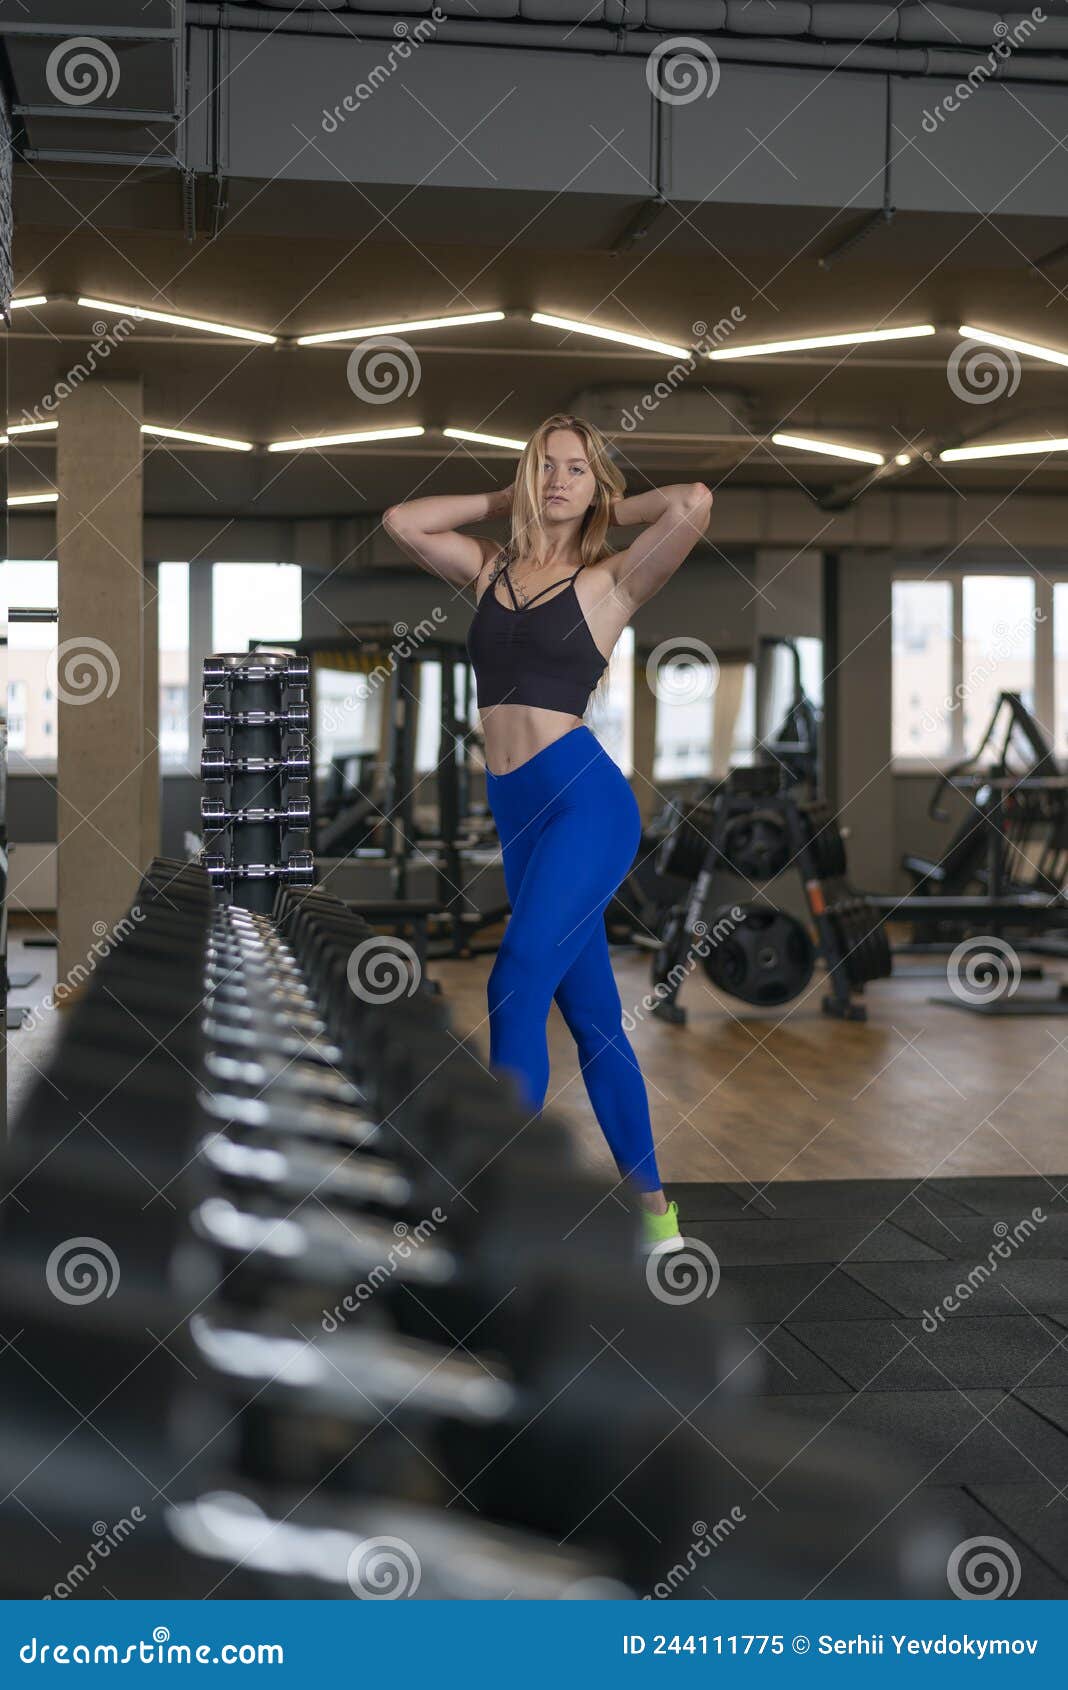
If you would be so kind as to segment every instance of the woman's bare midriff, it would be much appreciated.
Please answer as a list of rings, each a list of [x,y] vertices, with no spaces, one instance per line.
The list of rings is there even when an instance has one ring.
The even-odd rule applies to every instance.
[[[503,775],[517,768],[562,735],[581,725],[583,719],[575,715],[539,707],[511,704],[496,704],[481,711],[481,724],[485,747],[485,760],[490,772],[496,776]]]

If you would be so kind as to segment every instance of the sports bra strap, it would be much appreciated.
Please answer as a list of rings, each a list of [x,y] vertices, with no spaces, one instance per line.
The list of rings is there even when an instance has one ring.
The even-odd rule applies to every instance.
[[[508,585],[514,603],[518,609],[527,608],[545,593],[550,591],[557,587],[565,585],[574,580],[584,566],[580,566],[571,575],[560,580],[549,584],[528,600],[526,606],[519,606],[508,572],[508,565],[506,564],[502,572]]]

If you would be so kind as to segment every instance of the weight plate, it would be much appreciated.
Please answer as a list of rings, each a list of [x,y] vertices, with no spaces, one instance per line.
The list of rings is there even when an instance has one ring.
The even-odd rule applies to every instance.
[[[731,871],[752,883],[764,882],[782,873],[789,864],[789,847],[784,816],[779,811],[745,811],[725,821],[719,841],[719,850]]]
[[[785,911],[749,904],[722,907],[707,922],[710,934],[723,933],[703,959],[707,977],[719,989],[758,1007],[774,1007],[792,1000],[804,990],[813,975],[816,951],[806,926]],[[732,908],[741,908],[742,918],[736,921],[731,913]]]

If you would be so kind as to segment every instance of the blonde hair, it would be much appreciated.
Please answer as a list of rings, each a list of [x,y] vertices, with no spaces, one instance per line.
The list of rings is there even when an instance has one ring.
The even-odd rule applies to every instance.
[[[579,541],[582,566],[596,563],[612,553],[607,541],[613,499],[623,498],[626,488],[625,480],[610,455],[608,441],[596,426],[579,417],[563,413],[555,413],[540,424],[526,444],[516,472],[512,506],[509,554],[514,558],[531,551],[539,566],[546,561],[548,538],[542,516],[542,465],[549,435],[560,430],[573,431],[580,437],[596,484],[594,500],[584,516]]]
[[[504,552],[510,560],[531,551],[538,567],[546,561],[548,538],[542,516],[542,469],[548,438],[554,431],[569,430],[580,436],[595,483],[594,499],[584,516],[578,542],[583,568],[614,554],[607,543],[613,500],[624,497],[627,483],[610,454],[608,441],[599,429],[584,419],[567,413],[555,413],[540,424],[527,442],[519,462],[515,478],[511,518],[511,533]],[[591,693],[591,702],[600,700],[608,689],[610,662]]]

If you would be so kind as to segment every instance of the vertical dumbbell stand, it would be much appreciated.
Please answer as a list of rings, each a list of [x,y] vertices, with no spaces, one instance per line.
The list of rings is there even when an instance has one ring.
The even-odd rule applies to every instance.
[[[224,901],[265,914],[272,910],[278,884],[312,884],[315,862],[308,848],[290,849],[289,835],[309,830],[310,808],[307,785],[310,775],[308,683],[309,658],[266,649],[241,653],[212,655],[204,661],[204,747],[201,766],[202,781],[224,788],[224,797],[203,797],[201,809],[206,845],[201,861]]]

